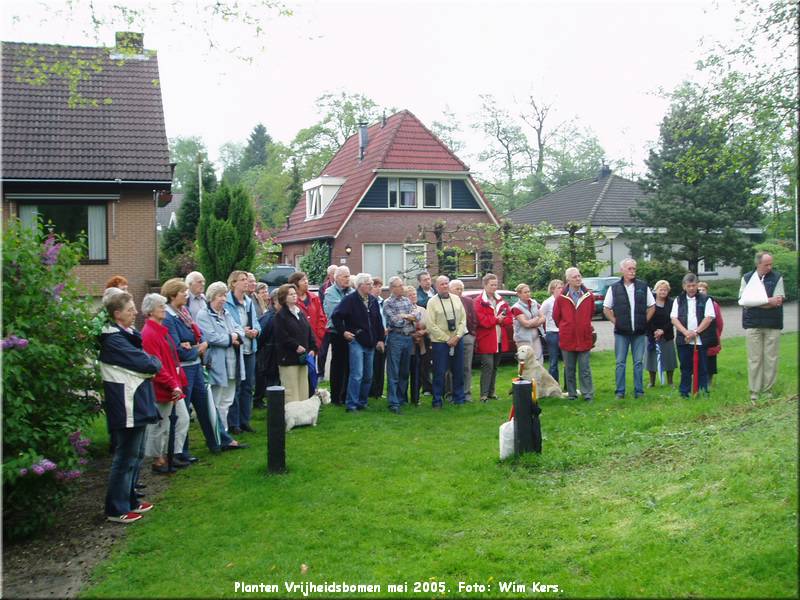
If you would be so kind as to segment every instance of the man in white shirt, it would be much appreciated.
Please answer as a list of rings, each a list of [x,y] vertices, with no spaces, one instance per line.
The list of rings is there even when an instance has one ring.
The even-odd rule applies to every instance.
[[[769,253],[760,252],[756,254],[756,270],[745,274],[742,278],[739,295],[741,297],[747,284],[754,275],[760,278],[767,294],[767,303],[757,307],[743,308],[742,324],[745,329],[748,359],[748,374],[750,397],[751,401],[757,401],[759,394],[769,394],[777,378],[777,368],[780,336],[783,325],[783,314],[782,305],[785,298],[784,282],[781,274],[772,270],[773,258]]]
[[[616,365],[616,397],[620,399],[624,398],[626,389],[626,366],[628,350],[630,347],[634,369],[634,391],[636,399],[644,395],[643,379],[647,324],[655,311],[655,300],[651,291],[645,282],[636,278],[636,261],[630,257],[620,262],[621,279],[609,287],[604,300],[603,311],[606,318],[614,324],[614,330]]]
[[[713,304],[705,294],[698,294],[697,288],[698,278],[694,273],[687,273],[683,279],[683,291],[673,303],[670,315],[671,320],[676,329],[676,341],[681,370],[681,378],[679,390],[682,397],[688,398],[691,391],[693,370],[693,356],[697,347],[704,346],[708,347],[716,344],[716,331],[712,323],[715,316]],[[708,393],[707,378],[707,358],[705,349],[698,350],[698,388]]]

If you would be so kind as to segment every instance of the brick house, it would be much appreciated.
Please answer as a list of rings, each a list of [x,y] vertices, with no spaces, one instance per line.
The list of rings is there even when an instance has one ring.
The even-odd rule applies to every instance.
[[[156,206],[169,201],[172,177],[159,80],[158,60],[154,52],[143,50],[141,34],[117,34],[117,48],[80,47],[6,42],[2,44],[2,194],[3,222],[15,217],[31,224],[37,216],[52,223],[54,230],[72,239],[85,232],[88,242],[88,255],[76,271],[77,277],[90,295],[101,296],[106,280],[117,273],[127,278],[135,298],[140,301],[157,275]],[[82,65],[76,95],[69,92],[69,82],[52,72],[42,81],[36,81],[37,75],[54,64]]]
[[[383,277],[384,283],[396,273],[405,276],[410,283],[424,267],[439,272],[436,240],[432,232],[435,223],[444,222],[447,228],[478,223],[499,224],[499,218],[470,173],[469,168],[409,111],[403,110],[370,126],[362,124],[358,133],[347,140],[317,178],[304,184],[304,192],[276,240],[282,247],[282,261],[297,266],[314,241],[319,240],[327,244],[332,264],[347,264],[353,273],[364,271]],[[479,277],[487,271],[500,272],[499,258],[479,249],[471,249],[453,259],[452,274],[460,276],[468,287],[479,287]],[[428,233],[420,237],[420,226]]]

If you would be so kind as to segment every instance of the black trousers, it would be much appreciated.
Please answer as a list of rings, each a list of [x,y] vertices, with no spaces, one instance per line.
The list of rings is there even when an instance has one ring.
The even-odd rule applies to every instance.
[[[385,383],[386,352],[381,352],[376,348],[373,361],[373,375],[372,382],[369,393],[370,397],[378,398],[383,395]]]
[[[347,388],[349,377],[349,344],[340,334],[336,333],[330,332],[330,338],[329,351],[331,352],[330,381],[331,401],[333,404],[344,405],[346,402]]]

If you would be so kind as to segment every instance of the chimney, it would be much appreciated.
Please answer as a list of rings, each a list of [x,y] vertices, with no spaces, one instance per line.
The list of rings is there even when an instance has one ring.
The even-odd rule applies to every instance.
[[[358,122],[359,134],[359,161],[363,160],[366,150],[368,143],[368,137],[367,122]]]
[[[116,32],[115,37],[117,50],[135,54],[144,54],[143,39],[143,33],[133,32]]]
[[[384,110],[382,115],[381,128],[384,128],[386,125],[386,111]]]
[[[598,173],[598,181],[606,178],[610,176],[612,172],[612,171],[609,166],[604,163],[603,163]]]

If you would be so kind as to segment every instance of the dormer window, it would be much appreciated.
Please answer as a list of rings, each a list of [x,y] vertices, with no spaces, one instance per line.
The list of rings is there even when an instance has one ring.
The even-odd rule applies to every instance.
[[[305,193],[306,209],[306,220],[318,218],[322,216],[333,201],[342,185],[345,183],[346,179],[342,177],[325,176],[321,176],[304,184],[303,189]]]

